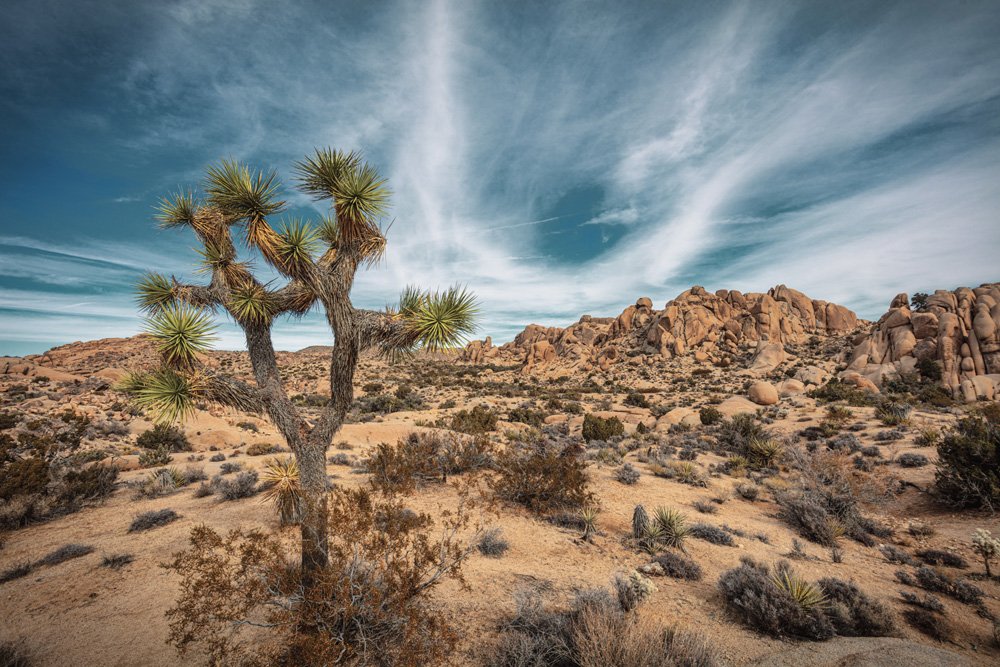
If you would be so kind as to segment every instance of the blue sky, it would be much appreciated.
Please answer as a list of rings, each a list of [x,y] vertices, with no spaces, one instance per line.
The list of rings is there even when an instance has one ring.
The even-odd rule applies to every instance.
[[[290,186],[291,164],[318,145],[361,150],[389,176],[394,193],[389,253],[383,265],[359,278],[355,304],[377,308],[393,300],[404,283],[435,287],[462,281],[479,294],[483,303],[482,334],[506,341],[526,323],[566,324],[581,314],[612,315],[643,294],[659,306],[692,284],[760,292],[780,282],[876,318],[894,294],[1000,281],[1000,4],[993,2],[447,2],[335,2],[13,0],[5,3],[0,55],[0,354],[27,354],[76,340],[133,334],[141,329],[130,287],[145,268],[192,278],[192,237],[155,229],[151,214],[159,195],[199,184],[205,165],[227,156],[278,169]],[[330,341],[318,317],[277,327],[277,343],[286,350]],[[316,216],[323,211],[288,187],[291,212]],[[220,347],[241,347],[236,330],[222,326]]]

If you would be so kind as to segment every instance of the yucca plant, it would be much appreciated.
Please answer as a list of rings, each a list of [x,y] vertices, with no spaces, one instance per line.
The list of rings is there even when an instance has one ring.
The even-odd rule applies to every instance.
[[[583,525],[583,534],[580,540],[589,541],[594,533],[596,533],[596,520],[600,510],[596,506],[588,505],[581,509],[580,514],[580,518]]]
[[[827,599],[821,588],[799,577],[786,568],[780,568],[772,576],[772,582],[779,588],[787,593],[802,609],[809,611],[815,608],[826,607]]]
[[[391,196],[384,177],[358,153],[322,148],[295,165],[299,190],[329,204],[329,213],[316,223],[294,219],[275,231],[269,219],[286,208],[276,172],[259,170],[230,159],[208,168],[202,192],[189,191],[162,199],[155,216],[163,228],[190,228],[200,244],[200,271],[208,276],[207,284],[188,284],[163,275],[147,274],[138,284],[137,306],[149,315],[147,330],[159,346],[163,365],[129,374],[118,386],[154,419],[164,423],[189,417],[200,402],[214,402],[249,412],[265,412],[285,439],[298,465],[302,545],[302,568],[306,582],[327,563],[327,531],[325,451],[340,428],[353,399],[353,380],[358,359],[369,349],[390,357],[422,348],[437,350],[461,344],[474,328],[477,306],[474,296],[461,286],[431,292],[406,287],[397,305],[380,311],[356,308],[349,297],[358,270],[383,258],[389,225],[382,225]],[[318,417],[307,420],[290,399],[277,365],[271,334],[273,324],[284,317],[300,316],[317,306],[323,308],[331,333],[330,398]],[[226,313],[243,330],[255,380],[252,384],[203,366],[198,356],[209,349],[213,334],[211,313]],[[236,248],[236,235],[279,274],[279,281],[263,282]]]
[[[261,477],[265,489],[262,495],[262,499],[273,503],[278,513],[281,525],[291,525],[299,522],[301,511],[302,490],[300,483],[298,466],[292,457],[272,459],[266,462]]]
[[[757,467],[764,467],[768,468],[773,467],[780,460],[784,453],[784,447],[782,443],[770,437],[760,437],[754,436],[749,439],[747,447],[747,452],[750,458]]]
[[[662,532],[658,541],[665,546],[682,549],[690,531],[686,516],[678,510],[661,506],[654,509],[653,521]]]

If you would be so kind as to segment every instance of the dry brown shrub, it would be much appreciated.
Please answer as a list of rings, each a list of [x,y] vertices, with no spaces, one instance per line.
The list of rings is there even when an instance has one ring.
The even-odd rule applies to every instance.
[[[458,537],[471,524],[470,513],[474,506],[467,489],[460,491],[459,506],[436,523],[429,515],[407,510],[400,497],[376,494],[368,490],[333,489],[329,501],[329,566],[304,586],[299,568],[289,564],[286,547],[277,536],[260,531],[234,530],[224,537],[205,525],[192,529],[190,549],[177,554],[166,567],[181,576],[181,595],[167,614],[170,624],[169,640],[182,654],[196,645],[217,665],[314,665],[347,664],[418,666],[441,663],[453,650],[458,638],[440,610],[429,602],[428,595],[441,582],[450,578],[464,583],[460,568],[474,546],[466,546]],[[263,637],[246,632],[251,626],[270,630]]]

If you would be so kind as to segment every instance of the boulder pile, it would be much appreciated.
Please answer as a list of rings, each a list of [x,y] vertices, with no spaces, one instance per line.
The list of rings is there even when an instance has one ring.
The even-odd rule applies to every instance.
[[[879,386],[887,379],[916,372],[919,364],[935,363],[940,367],[942,383],[957,397],[969,401],[994,398],[1000,388],[1000,282],[973,288],[962,287],[952,291],[940,290],[912,304],[907,294],[899,294],[891,302],[888,310],[868,333],[857,337],[848,367],[841,375],[847,379],[861,377]]]
[[[652,363],[657,359],[691,355],[698,362],[725,363],[741,351],[754,350],[753,371],[761,373],[770,372],[785,359],[783,344],[803,343],[813,336],[840,336],[851,332],[860,325],[857,316],[846,307],[810,298],[798,291],[779,285],[764,293],[742,293],[736,290],[721,290],[711,293],[699,286],[691,287],[657,311],[648,297],[640,298],[614,318],[598,318],[588,315],[566,328],[529,325],[509,343],[494,348],[490,339],[470,342],[463,354],[463,359],[477,364],[492,360],[508,362],[521,361],[523,371],[528,372],[557,360],[562,367],[604,370],[629,357],[644,363]]]

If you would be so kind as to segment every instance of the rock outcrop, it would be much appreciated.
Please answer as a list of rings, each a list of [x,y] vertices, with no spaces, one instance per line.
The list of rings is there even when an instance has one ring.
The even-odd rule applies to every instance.
[[[881,385],[886,379],[914,372],[920,360],[930,360],[940,365],[942,382],[956,397],[969,401],[994,398],[1000,383],[1000,283],[992,283],[973,288],[961,287],[953,291],[939,290],[930,295],[916,308],[912,308],[907,294],[899,294],[891,302],[889,308],[869,333],[857,338],[844,376],[854,380],[859,375],[876,385]]]
[[[844,335],[854,330],[860,322],[855,314],[846,307],[810,298],[781,284],[765,293],[744,293],[734,290],[721,290],[711,293],[699,286],[692,287],[667,303],[662,310],[655,310],[651,299],[643,296],[614,318],[596,318],[588,315],[566,328],[529,325],[510,342],[495,349],[490,341],[474,341],[465,348],[463,360],[480,363],[488,349],[494,358],[522,362],[524,371],[531,371],[557,360],[564,366],[604,370],[628,357],[648,364],[656,359],[690,355],[699,362],[725,362],[740,351],[757,350],[753,371],[765,375],[785,360],[783,345],[802,343],[812,336]]]

